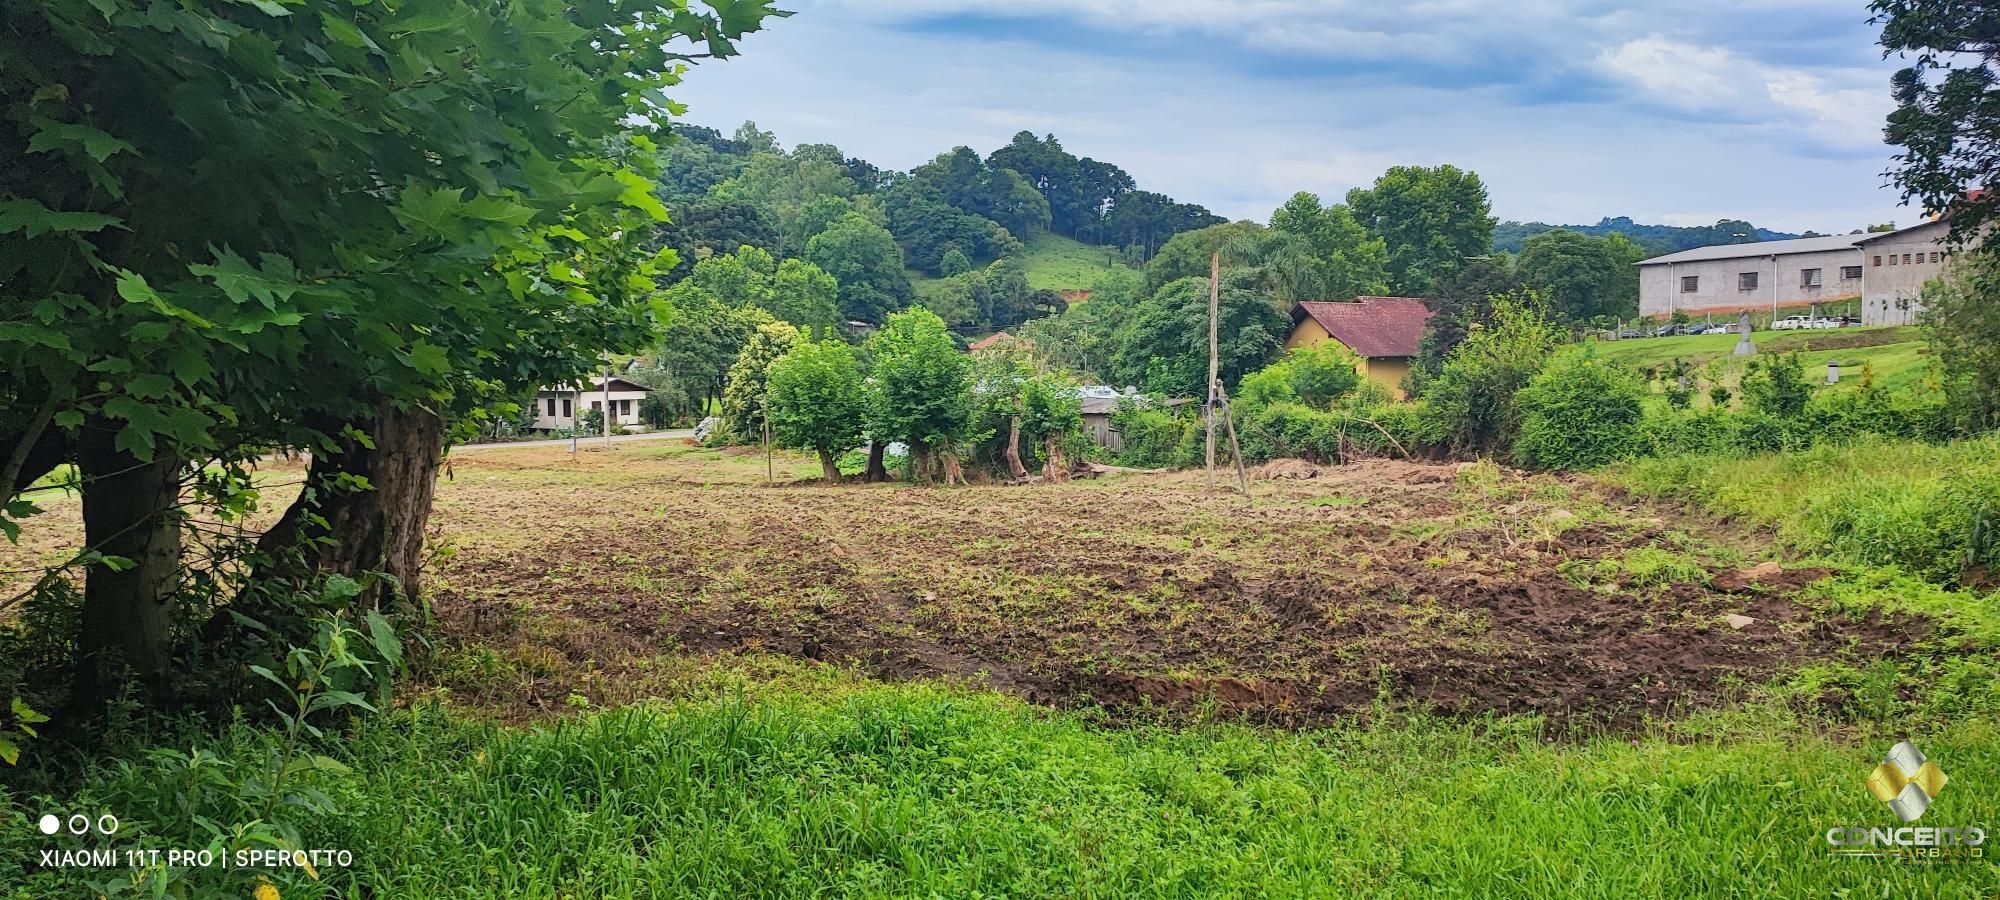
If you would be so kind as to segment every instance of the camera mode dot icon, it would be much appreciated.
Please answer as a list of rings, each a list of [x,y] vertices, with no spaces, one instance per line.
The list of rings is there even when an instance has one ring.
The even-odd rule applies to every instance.
[[[61,824],[60,819],[56,815],[50,814],[44,814],[39,821],[39,827],[41,832],[46,835],[54,835],[59,829]]]

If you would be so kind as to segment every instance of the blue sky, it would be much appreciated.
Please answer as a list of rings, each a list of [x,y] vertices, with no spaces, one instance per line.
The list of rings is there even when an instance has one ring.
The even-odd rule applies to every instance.
[[[1309,189],[1332,201],[1394,164],[1452,163],[1481,173],[1500,219],[1590,223],[1607,214],[1689,226],[1731,216],[1780,230],[1844,231],[1870,223],[1919,219],[1883,181],[1891,152],[1880,140],[1894,60],[1882,60],[1864,3],[1817,0],[1512,0],[1011,0],[791,0],[797,15],[743,41],[741,58],[697,67],[674,95],[690,105],[688,120],[728,130],[750,118],[786,143],[828,142],[885,167],[908,168],[958,144],[989,152],[1021,129],[1056,134],[1071,152],[1119,164],[1146,188],[1204,204],[1225,216],[1262,220],[1291,193]]]

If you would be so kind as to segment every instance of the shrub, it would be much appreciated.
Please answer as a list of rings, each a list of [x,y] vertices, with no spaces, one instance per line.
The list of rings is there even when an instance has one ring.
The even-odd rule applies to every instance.
[[[1520,431],[1512,449],[1519,464],[1535,468],[1571,470],[1595,468],[1633,454],[1639,447],[1645,385],[1636,374],[1584,353],[1563,353],[1523,388],[1514,400],[1521,417]]]
[[[1121,465],[1145,468],[1184,465],[1191,461],[1183,457],[1181,448],[1192,434],[1199,444],[1201,430],[1198,417],[1161,408],[1147,400],[1125,396],[1117,402],[1109,419],[1122,440],[1123,447],[1116,457]]]
[[[1517,392],[1529,383],[1564,339],[1563,331],[1546,319],[1540,297],[1532,291],[1493,298],[1493,327],[1474,328],[1446,359],[1437,377],[1430,382],[1425,391],[1427,428],[1441,435],[1451,453],[1502,452],[1511,446],[1519,426],[1519,415],[1514,403]]]
[[[1293,393],[1306,405],[1322,409],[1353,392],[1361,382],[1358,358],[1344,346],[1329,339],[1311,346],[1294,349],[1286,354],[1283,361]]]
[[[1759,357],[1752,360],[1742,381],[1741,388],[1747,408],[1779,418],[1796,418],[1803,413],[1812,396],[1812,390],[1804,375],[1802,357],[1795,352],[1780,355]]]
[[[1292,383],[1292,372],[1289,362],[1281,361],[1259,370],[1245,377],[1239,385],[1235,399],[1235,406],[1243,411],[1246,417],[1253,416],[1256,410],[1275,404],[1296,403],[1300,398]]]

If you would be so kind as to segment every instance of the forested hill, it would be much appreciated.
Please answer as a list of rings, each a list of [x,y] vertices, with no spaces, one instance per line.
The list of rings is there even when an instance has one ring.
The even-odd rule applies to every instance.
[[[776,136],[746,122],[729,135],[703,126],[679,125],[663,147],[659,197],[670,209],[673,221],[660,240],[680,251],[683,277],[702,259],[736,254],[746,247],[768,254],[773,264],[795,258],[837,279],[836,307],[788,311],[783,317],[803,325],[831,318],[875,322],[917,300],[917,283],[924,284],[923,302],[956,327],[1007,327],[1048,308],[1053,301],[1028,289],[1029,246],[1098,250],[1108,267],[1112,258],[1142,266],[1174,235],[1225,221],[1205,208],[1143,189],[1131,175],[1115,165],[1070,154],[1055,137],[1023,132],[988,155],[960,145],[907,172],[886,170],[826,143],[781,147]]]
[[[1740,220],[1722,220],[1713,225],[1688,227],[1638,224],[1628,217],[1604,217],[1596,225],[1554,225],[1538,222],[1501,221],[1494,229],[1493,238],[1495,251],[1519,253],[1526,238],[1540,233],[1561,229],[1600,237],[1615,234],[1624,235],[1652,255],[1671,253],[1704,246],[1819,236],[1815,233],[1795,234],[1759,228]]]

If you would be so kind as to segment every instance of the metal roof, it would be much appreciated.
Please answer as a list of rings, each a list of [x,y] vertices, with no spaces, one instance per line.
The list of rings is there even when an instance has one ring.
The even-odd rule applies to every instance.
[[[1642,266],[1715,260],[1762,257],[1855,249],[1857,243],[1868,235],[1849,235],[1718,245],[1697,248],[1643,260],[1637,264]]]

